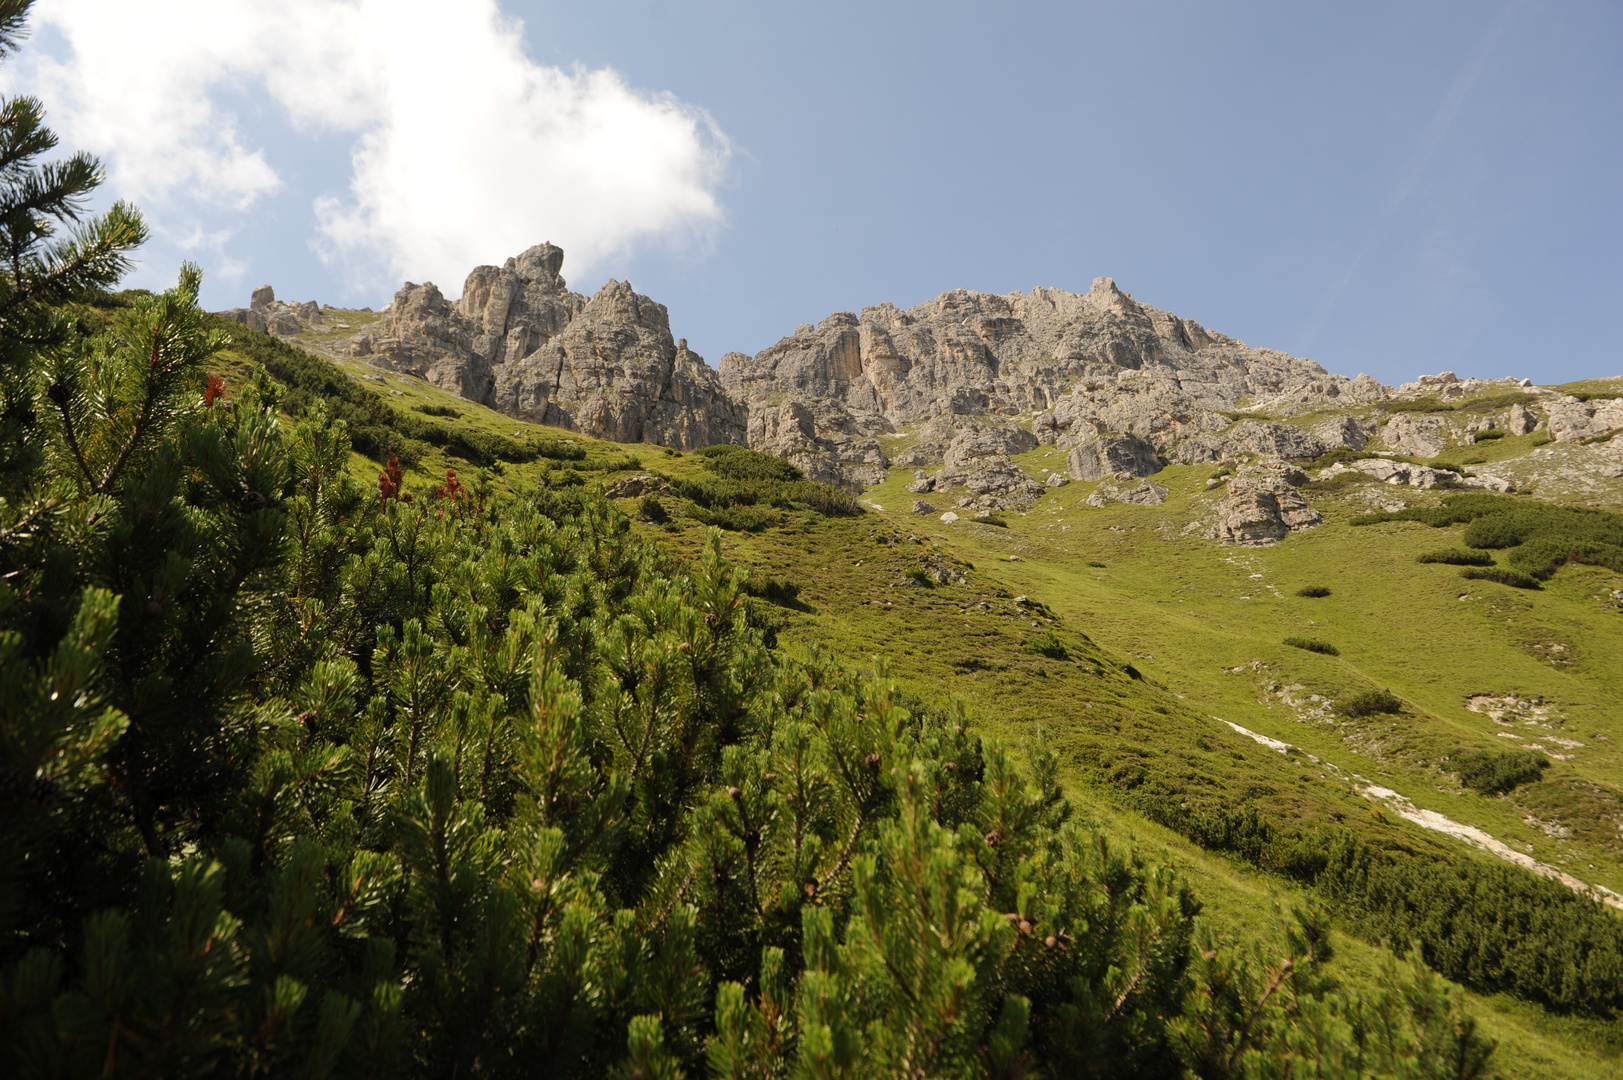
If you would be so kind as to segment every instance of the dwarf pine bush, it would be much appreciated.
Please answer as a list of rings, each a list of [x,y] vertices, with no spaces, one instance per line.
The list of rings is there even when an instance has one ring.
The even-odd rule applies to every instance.
[[[1339,649],[1331,643],[1321,640],[1295,636],[1284,638],[1283,644],[1289,646],[1324,655],[1333,656],[1339,656]]]

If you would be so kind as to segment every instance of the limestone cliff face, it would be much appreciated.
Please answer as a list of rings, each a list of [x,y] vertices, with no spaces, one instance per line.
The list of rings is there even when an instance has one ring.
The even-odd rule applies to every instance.
[[[395,296],[380,333],[357,346],[385,366],[421,375],[431,383],[519,418],[623,442],[643,441],[684,448],[734,441],[787,457],[813,478],[855,490],[882,479],[891,462],[921,465],[943,462],[957,470],[942,478],[942,491],[974,476],[1016,476],[1005,449],[963,462],[947,462],[950,448],[1016,440],[1072,447],[1108,436],[1133,439],[1144,465],[1186,443],[1201,460],[1224,456],[1231,412],[1241,401],[1275,410],[1372,400],[1388,393],[1377,381],[1329,375],[1316,363],[1246,344],[1136,301],[1103,277],[1085,295],[1044,288],[1004,296],[957,289],[906,311],[884,304],[809,324],[753,357],[729,352],[716,372],[672,336],[667,308],[612,279],[590,298],[569,290],[561,274],[563,250],[543,243],[504,263],[473,269],[454,304],[435,285],[407,283]],[[1034,497],[1011,479],[1010,499]]]
[[[570,291],[560,273],[564,253],[554,245],[541,243],[499,267],[478,266],[467,277],[461,299],[452,303],[432,284],[402,286],[389,308],[382,332],[368,344],[376,363],[417,374],[438,386],[518,418],[622,442],[650,442],[684,449],[745,439],[745,414],[722,389],[718,374],[671,335],[667,308],[612,279],[591,299]]]
[[[1106,433],[1132,435],[1163,452],[1187,439],[1231,425],[1224,413],[1246,397],[1256,404],[1372,400],[1386,392],[1374,379],[1330,375],[1314,362],[1247,345],[1135,300],[1102,277],[1083,295],[1052,288],[1000,296],[959,289],[905,311],[888,304],[830,316],[817,326],[807,325],[753,357],[731,352],[721,359],[721,380],[728,393],[750,407],[749,445],[820,464],[816,471],[860,482],[882,471],[885,461],[879,440],[947,417],[1019,419],[1043,443],[1071,446]]]

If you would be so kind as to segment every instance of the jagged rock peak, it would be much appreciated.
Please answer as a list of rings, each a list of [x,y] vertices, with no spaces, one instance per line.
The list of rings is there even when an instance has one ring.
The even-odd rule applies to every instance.
[[[482,265],[469,272],[460,298],[453,304],[432,284],[405,284],[388,307],[381,331],[366,345],[377,364],[422,376],[436,385],[519,418],[622,442],[650,442],[684,449],[745,439],[745,414],[724,394],[717,373],[671,335],[667,309],[619,280],[610,280],[591,299],[569,290],[561,273],[564,251],[545,242],[506,260],[502,266]]]
[[[730,352],[720,362],[723,386],[750,409],[750,442],[854,486],[883,476],[890,440],[897,440],[900,463],[937,461],[952,437],[940,425],[997,423],[1024,426],[1042,442],[1069,447],[1104,434],[1133,436],[1160,453],[1194,436],[1226,430],[1240,401],[1286,410],[1337,401],[1375,399],[1388,391],[1373,380],[1330,375],[1315,362],[1247,344],[1136,300],[1108,277],[1099,277],[1083,295],[1052,287],[999,295],[957,288],[905,311],[887,303],[830,316],[814,326],[809,324],[752,357]]]

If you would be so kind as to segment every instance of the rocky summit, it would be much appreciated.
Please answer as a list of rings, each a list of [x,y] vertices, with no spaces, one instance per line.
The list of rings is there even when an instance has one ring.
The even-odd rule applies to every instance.
[[[480,266],[469,272],[459,301],[448,301],[434,284],[406,283],[395,295],[377,332],[357,335],[348,342],[350,355],[366,356],[382,367],[423,377],[435,385],[518,418],[622,442],[649,442],[683,449],[744,440],[745,414],[723,390],[717,373],[671,334],[667,308],[613,279],[590,298],[569,290],[560,272],[564,256],[562,249],[544,242],[500,266]]]
[[[643,442],[683,449],[733,442],[787,458],[813,479],[860,493],[899,465],[916,470],[909,491],[976,513],[1027,507],[1068,480],[1101,484],[1098,501],[1155,502],[1159,488],[1141,481],[1170,464],[1310,463],[1332,449],[1430,459],[1452,446],[1545,428],[1554,442],[1593,442],[1623,425],[1623,404],[1544,391],[1521,379],[1486,382],[1442,372],[1393,388],[1370,377],[1333,375],[1311,360],[1248,344],[1136,300],[1104,276],[1083,294],[1047,287],[1002,295],[958,289],[906,310],[884,303],[806,324],[754,356],[729,351],[714,369],[672,334],[667,308],[614,279],[590,297],[569,290],[562,275],[563,249],[544,242],[497,266],[475,267],[454,302],[432,283],[406,283],[362,332],[335,338],[349,323],[324,323],[319,305],[277,302],[269,285],[256,290],[250,305],[224,314],[238,322],[426,381],[513,417],[622,443]],[[1231,543],[1266,543],[1313,524],[1293,486],[1272,472],[1238,481],[1212,535]],[[1357,467],[1393,484],[1426,487],[1441,481],[1506,491],[1510,480],[1365,461]],[[1066,470],[1034,479],[1012,460],[1042,445],[1066,450]],[[1459,412],[1449,405],[1496,387],[1524,392],[1506,409]]]

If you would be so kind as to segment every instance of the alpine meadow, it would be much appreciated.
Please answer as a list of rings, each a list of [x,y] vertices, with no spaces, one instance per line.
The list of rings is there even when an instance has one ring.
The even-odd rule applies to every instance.
[[[1113,1078],[1396,1080],[1623,1077],[1623,444],[1623,377],[1557,386],[1436,374],[1396,387],[1243,342],[1142,302],[1102,277],[1088,291],[950,292],[916,307],[841,312],[713,367],[672,334],[670,312],[622,281],[572,293],[550,242],[469,273],[459,300],[408,281],[381,312],[281,300],[261,286],[245,308],[202,310],[203,268],[187,262],[166,291],[121,288],[151,230],[132,204],[91,212],[108,174],[93,155],[59,148],[40,99],[0,101],[0,900],[0,1074],[32,1077]],[[0,54],[15,61],[32,0],[0,0]]]

